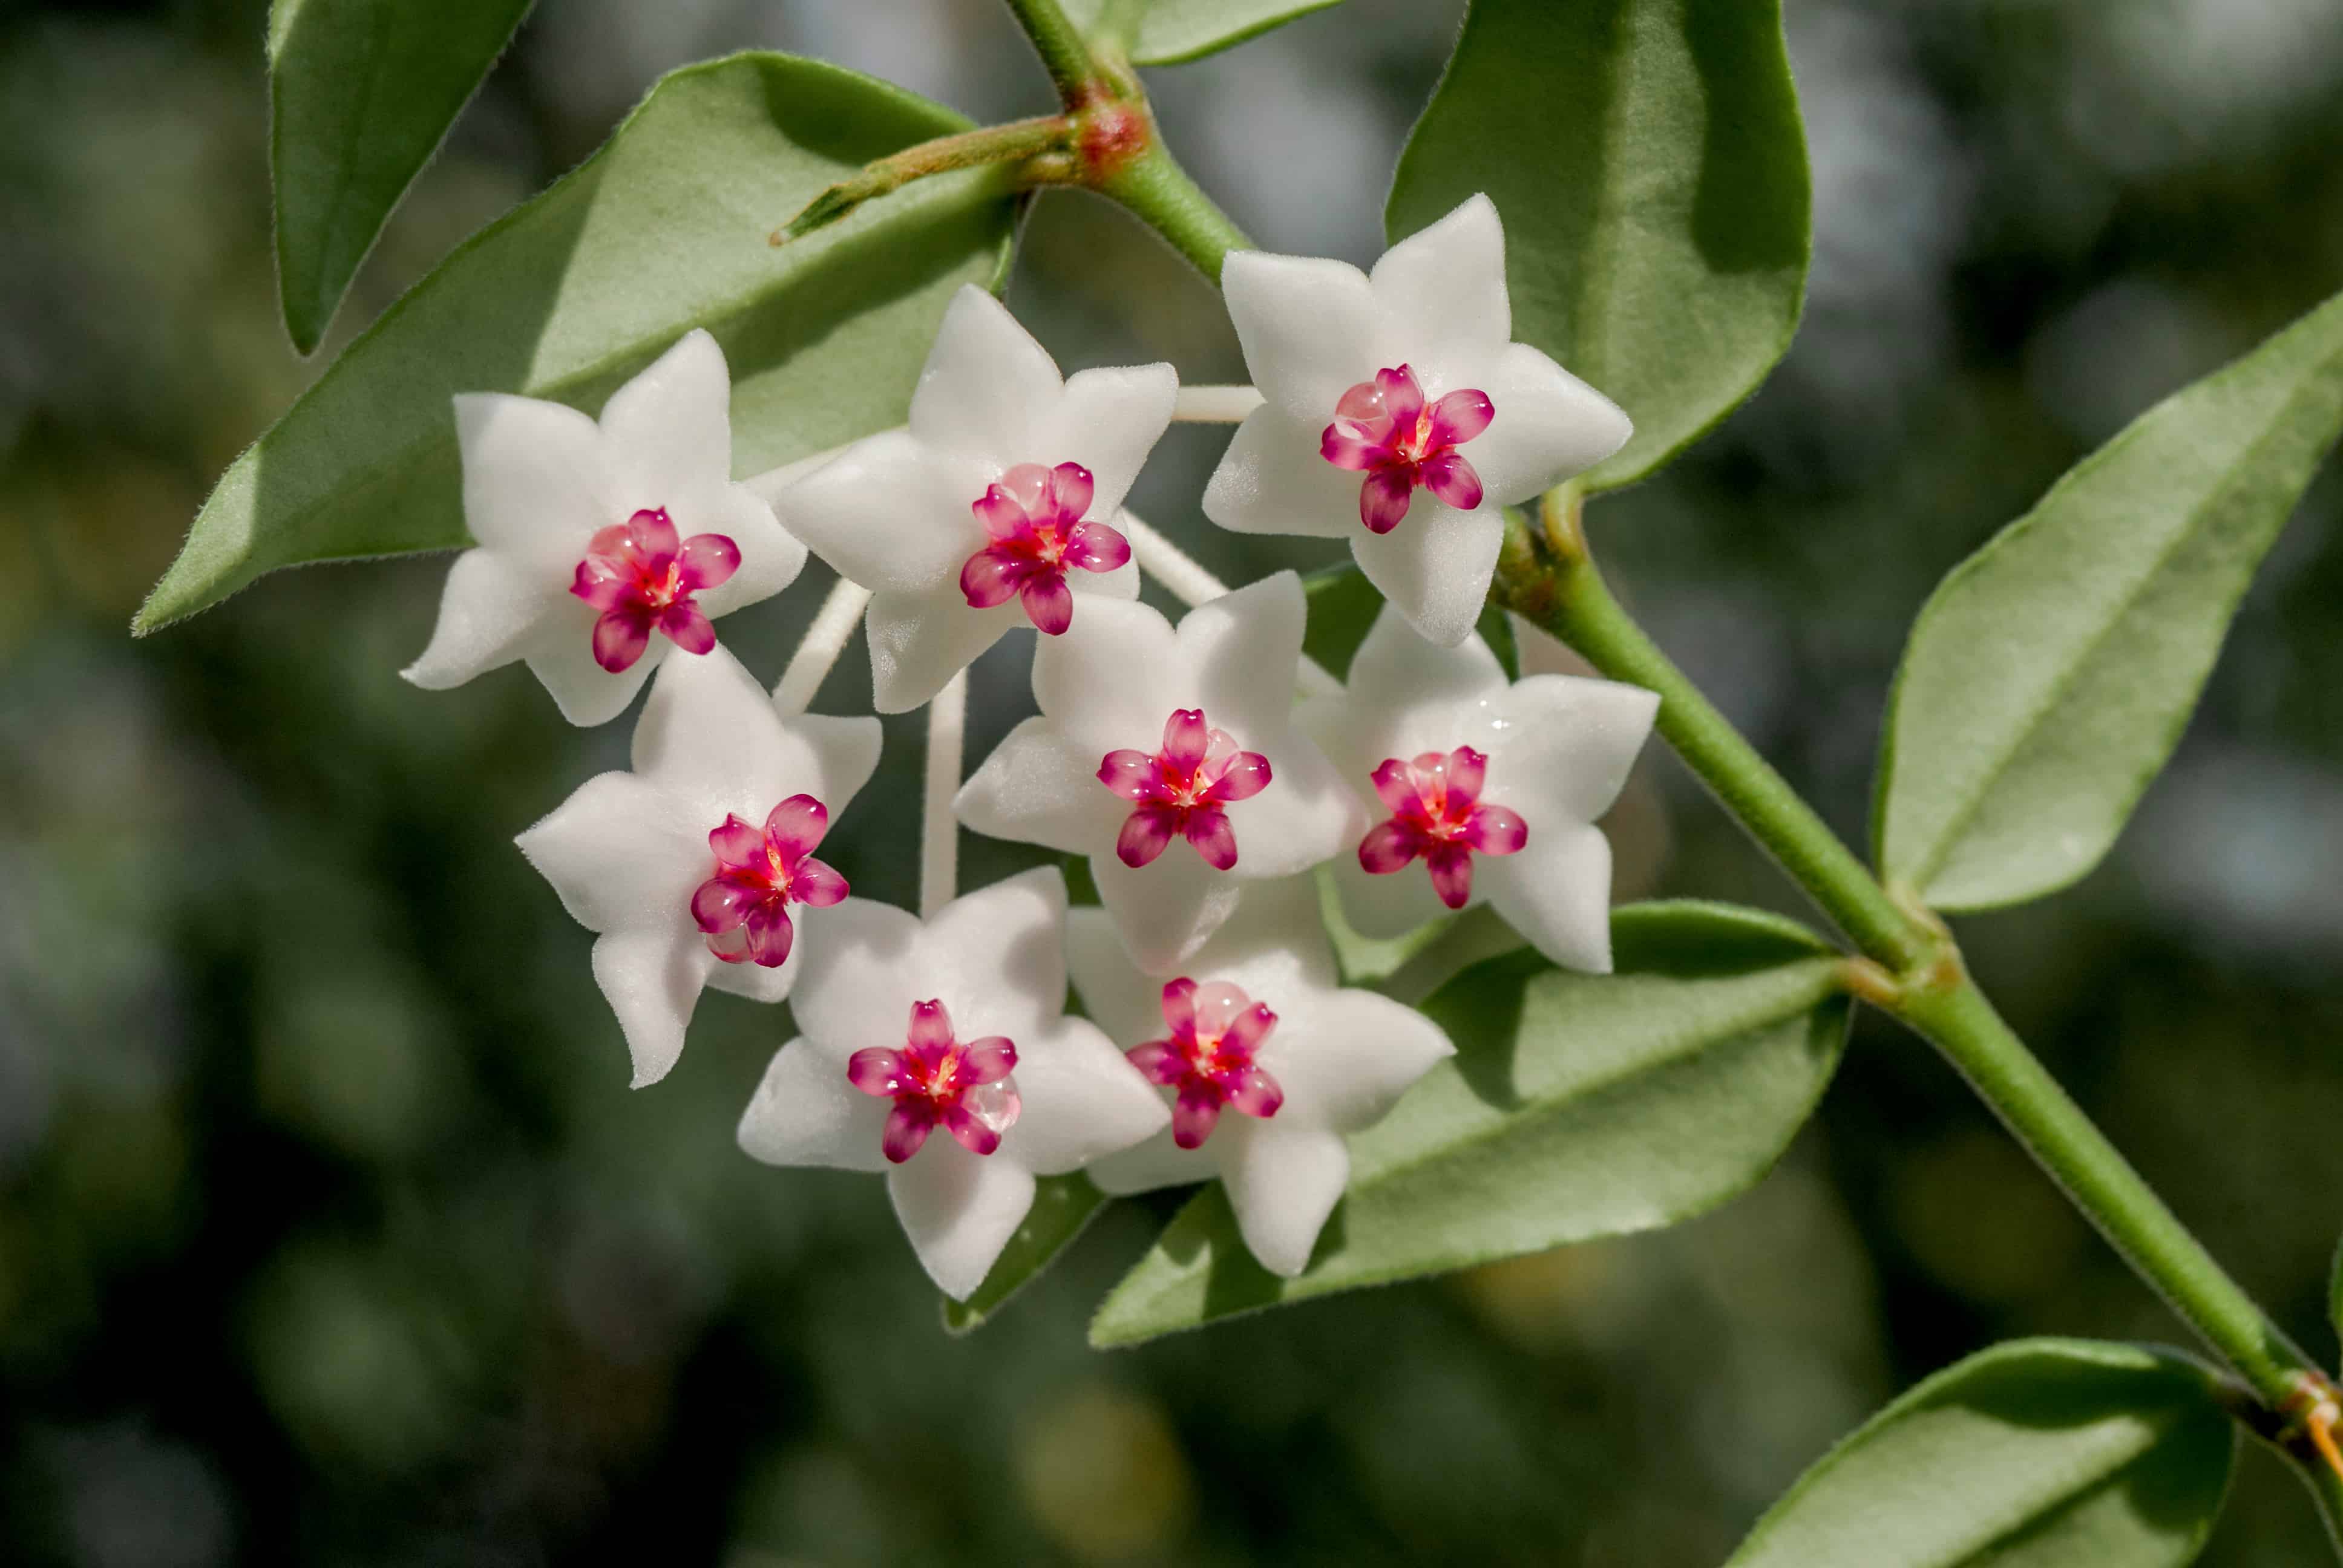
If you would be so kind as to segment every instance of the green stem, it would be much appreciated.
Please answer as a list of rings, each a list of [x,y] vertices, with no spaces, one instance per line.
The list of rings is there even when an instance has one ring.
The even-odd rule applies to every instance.
[[[2298,1413],[2306,1387],[2323,1388],[2326,1381],[2190,1233],[2006,1025],[1963,969],[1951,938],[1927,918],[1905,910],[1625,613],[1585,554],[1574,496],[1550,498],[1542,539],[1515,519],[1497,573],[1500,601],[1560,637],[1606,676],[1659,692],[1657,727],[1680,756],[1880,970],[1855,975],[1854,989],[1932,1040],[2135,1270],[2231,1365],[2269,1412]],[[2314,1475],[2321,1497],[2343,1494]]]
[[[1096,94],[1101,70],[1083,35],[1066,15],[1057,0],[1005,0],[1005,4],[1035,48],[1067,108],[1075,110]]]
[[[845,217],[862,204],[891,193],[917,180],[956,170],[992,165],[1019,166],[1017,183],[1021,187],[1070,179],[1076,132],[1075,122],[1065,116],[1052,116],[986,127],[928,141],[871,163],[852,177],[829,187],[769,237],[774,246],[783,245]]]
[[[1228,251],[1253,248],[1252,242],[1202,189],[1164,147],[1151,124],[1142,148],[1097,180],[1093,187],[1131,210],[1160,233],[1216,286]]]

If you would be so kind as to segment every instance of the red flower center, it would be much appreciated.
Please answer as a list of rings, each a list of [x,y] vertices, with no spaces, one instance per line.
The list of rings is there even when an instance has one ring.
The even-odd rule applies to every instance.
[[[1166,1039],[1148,1041],[1126,1052],[1128,1060],[1151,1081],[1178,1091],[1173,1119],[1174,1141],[1184,1150],[1200,1147],[1211,1135],[1224,1107],[1262,1120],[1275,1115],[1282,1103],[1282,1092],[1275,1079],[1256,1064],[1256,1055],[1276,1025],[1278,1016],[1264,1004],[1252,1001],[1242,989],[1224,980],[1201,984],[1184,976],[1164,985],[1161,1004],[1169,1033]]]
[[[990,1156],[1019,1117],[1022,1102],[1011,1075],[1017,1062],[1016,1046],[1005,1037],[986,1037],[963,1044],[956,1041],[950,1019],[940,1000],[914,1002],[903,1048],[869,1048],[853,1052],[845,1070],[850,1085],[862,1092],[895,1101],[882,1131],[881,1150],[888,1161],[900,1164],[916,1154],[938,1125],[974,1155]]]
[[[1472,895],[1473,852],[1500,856],[1514,854],[1526,843],[1527,825],[1519,814],[1506,808],[1479,803],[1485,780],[1487,757],[1467,746],[1445,754],[1427,751],[1408,761],[1388,758],[1371,776],[1376,794],[1394,815],[1368,832],[1357,849],[1362,868],[1373,875],[1397,872],[1421,856],[1425,861],[1435,890],[1448,909],[1463,909]]]
[[[738,548],[729,537],[708,532],[682,541],[664,508],[637,511],[626,523],[598,530],[576,569],[569,592],[601,612],[591,633],[594,657],[604,668],[615,673],[629,668],[644,653],[654,628],[688,652],[705,654],[716,645],[712,625],[695,602],[696,595],[729,580],[740,564]]]
[[[1061,635],[1071,624],[1073,599],[1065,577],[1069,568],[1101,573],[1116,570],[1130,558],[1130,544],[1119,531],[1102,523],[1082,521],[1095,493],[1092,475],[1080,465],[1065,461],[1050,469],[1031,463],[1012,467],[970,507],[991,541],[966,561],[959,581],[969,606],[986,609],[1019,597],[1030,621],[1045,635]]]
[[[793,926],[787,909],[792,903],[828,908],[848,896],[849,884],[835,869],[811,855],[828,830],[827,808],[811,795],[799,794],[782,800],[769,815],[762,831],[734,814],[708,836],[717,861],[716,872],[695,890],[690,902],[691,914],[709,940],[709,951],[727,962],[752,961],[766,968],[785,963],[793,944]]]
[[[1183,835],[1206,862],[1224,871],[1237,863],[1237,845],[1224,808],[1259,793],[1272,779],[1270,761],[1261,753],[1242,750],[1228,733],[1210,728],[1201,709],[1175,710],[1166,723],[1160,752],[1151,754],[1126,748],[1105,754],[1096,776],[1110,790],[1135,803],[1118,837],[1117,855],[1128,867],[1141,868],[1158,858],[1175,834]]]
[[[1494,408],[1483,392],[1470,388],[1454,390],[1429,405],[1410,366],[1378,370],[1374,380],[1353,385],[1337,403],[1335,418],[1322,433],[1322,457],[1337,467],[1364,473],[1359,508],[1363,523],[1372,533],[1388,533],[1406,517],[1417,487],[1429,487],[1438,499],[1463,511],[1480,507],[1484,490],[1475,469],[1455,448],[1481,435],[1493,420]]]

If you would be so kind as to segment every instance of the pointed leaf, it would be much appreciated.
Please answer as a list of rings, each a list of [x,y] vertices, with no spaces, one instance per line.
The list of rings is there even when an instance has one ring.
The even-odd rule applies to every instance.
[[[314,351],[358,267],[391,212],[512,36],[531,0],[274,0],[270,21],[271,155],[280,293],[287,327],[301,354]]]
[[[731,362],[736,470],[753,473],[899,423],[946,304],[962,283],[991,283],[1005,261],[1013,203],[983,170],[926,179],[810,237],[775,250],[766,241],[771,226],[873,157],[966,126],[958,116],[900,89],[820,62],[753,53],[685,69],[668,75],[598,153],[548,190],[475,236],[387,313],[224,477],[135,626],[143,633],[212,605],[273,567],[466,545],[451,394],[468,390],[513,390],[598,410],[609,393],[694,326],[712,329]]]
[[[1140,65],[1161,65],[1194,60],[1235,45],[1308,14],[1329,7],[1340,0],[1066,0],[1065,11],[1084,31],[1095,34],[1106,11],[1118,5],[1127,15],[1136,5],[1138,11],[1135,36],[1130,40],[1129,58]]]
[[[943,1321],[948,1332],[957,1335],[971,1332],[985,1322],[1057,1258],[1077,1238],[1108,1200],[1087,1177],[1079,1172],[1038,1180],[1031,1210],[979,1288],[965,1302],[942,1298]]]
[[[1994,1347],[1936,1375],[1904,1395],[1826,1455],[1764,1517],[1726,1568],[2179,1568],[2197,1556],[2225,1497],[2237,1440],[2208,1372],[2177,1352],[2091,1342],[2035,1339]]]
[[[1952,572],[1920,611],[1891,699],[1875,821],[1884,871],[1942,910],[1981,910],[2041,896],[2075,881],[2100,861],[2177,741],[2250,578],[2343,426],[2343,297],[2338,297],[2222,371],[2167,398],[2072,470],[2036,507]]]
[[[1386,228],[1394,241],[1432,223],[1475,192],[1488,193],[1504,218],[1514,337],[1541,349],[1621,404],[1636,426],[1632,440],[1584,480],[1594,490],[1628,484],[1661,465],[1755,390],[1788,347],[1800,312],[1810,246],[1808,177],[1802,134],[1776,0],[1472,0],[1456,53],[1402,156],[1386,212]]]
[[[1678,1221],[1745,1189],[1771,1165],[1811,1111],[1837,1061],[1850,1019],[1833,953],[1800,925],[1766,914],[1711,904],[1661,903],[1619,910],[1613,923],[1617,975],[1595,978],[1558,970],[1527,950],[1482,961],[1453,979],[1423,1005],[1452,1038],[1458,1054],[1419,1082],[1383,1121],[1351,1138],[1353,1177],[1305,1273],[1289,1281],[1267,1272],[1246,1251],[1221,1186],[1212,1185],[1188,1205],[1104,1302],[1091,1330],[1094,1344],[1124,1345],[1250,1310]]]

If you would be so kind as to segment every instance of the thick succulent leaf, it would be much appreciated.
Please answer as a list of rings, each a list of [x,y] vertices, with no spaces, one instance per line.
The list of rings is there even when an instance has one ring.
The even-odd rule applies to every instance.
[[[1106,12],[1112,7],[1138,15],[1135,35],[1129,40],[1129,58],[1141,65],[1169,65],[1197,59],[1232,45],[1305,15],[1336,5],[1340,0],[1066,0],[1065,12],[1086,31],[1096,33]]]
[[[284,320],[299,352],[314,351],[358,266],[408,185],[424,166],[527,13],[531,0],[274,0],[268,49],[277,254]]]
[[[1353,1178],[1302,1275],[1285,1281],[1262,1268],[1244,1249],[1222,1191],[1216,1183],[1188,1204],[1103,1304],[1091,1329],[1094,1344],[1124,1345],[1250,1310],[1678,1221],[1745,1189],[1772,1164],[1813,1109],[1841,1054],[1850,1014],[1831,951],[1802,926],[1766,914],[1711,904],[1664,903],[1621,909],[1613,921],[1617,975],[1595,978],[1560,970],[1526,950],[1483,961],[1457,975],[1422,1005],[1449,1033],[1458,1054],[1419,1082],[1384,1121],[1352,1138]]]
[[[560,400],[590,411],[689,328],[709,327],[732,367],[735,468],[752,473],[903,421],[911,388],[950,294],[965,282],[992,283],[1005,261],[1014,203],[983,170],[924,180],[814,236],[775,250],[766,241],[772,226],[870,159],[966,126],[960,116],[906,92],[838,67],[773,54],[748,54],[668,75],[604,146],[571,175],[468,242],[391,309],[224,477],[135,626],[142,633],[207,607],[274,567],[466,545],[451,394],[499,389]]]
[[[1800,312],[1810,246],[1808,179],[1803,136],[1775,0],[1472,0],[1456,53],[1402,156],[1385,216],[1393,241],[1431,224],[1476,191],[1490,195],[1504,220],[1514,337],[1537,347],[1618,402],[1635,424],[1632,440],[1584,480],[1594,490],[1627,484],[1658,467],[1751,393],[1786,350]]]
[[[1934,1376],[1896,1401],[1825,1457],[1763,1518],[1727,1568],[2177,1568],[2196,1559],[2225,1497],[2237,1446],[2234,1426],[2216,1397],[2210,1373],[2176,1352],[2092,1342],[2035,1339],[1992,1347]]]
[[[1923,608],[1903,659],[1888,718],[1875,825],[1882,869],[1942,910],[1976,910],[2018,902],[2066,887],[2100,861],[2177,741],[2250,578],[2343,426],[2343,297],[2338,297],[2225,369],[2160,403],[2070,472],[2036,506],[1952,572]]]
[[[943,1321],[947,1331],[956,1335],[970,1332],[988,1321],[1076,1239],[1108,1200],[1085,1176],[1078,1172],[1064,1176],[1041,1178],[1037,1181],[1032,1208],[979,1288],[965,1302],[942,1298]]]
[[[1303,579],[1307,606],[1303,654],[1337,677],[1345,678],[1351,662],[1383,606],[1383,598],[1355,567],[1344,566],[1314,572]],[[1509,676],[1518,676],[1517,653],[1511,622],[1504,612],[1492,605],[1484,609],[1475,630],[1488,644]]]

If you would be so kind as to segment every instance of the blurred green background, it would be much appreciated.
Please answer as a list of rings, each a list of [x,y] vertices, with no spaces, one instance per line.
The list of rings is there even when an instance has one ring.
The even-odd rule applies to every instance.
[[[282,1561],[334,1563],[1517,1563],[1704,1568],[1829,1442],[1910,1381],[1996,1338],[2044,1332],[2174,1340],[2179,1332],[1922,1046],[1866,1022],[1819,1118],[1755,1192],[1694,1225],[1302,1308],[1110,1356],[1084,1348],[1087,1310],[1147,1242],[1151,1211],[1120,1205],[1031,1296],[973,1339],[952,1342],[873,1181],[755,1166],[730,1137],[783,1015],[711,993],[678,1072],[638,1094],[575,928],[508,839],[623,750],[628,725],[572,731],[518,667],[436,697],[396,678],[429,631],[442,561],[299,570],[145,643],[124,630],[215,475],[312,376],[277,324],[269,253],[260,0],[37,5],[0,2],[0,1561],[123,1568]],[[1589,513],[1596,548],[1659,637],[1846,833],[1860,835],[1880,708],[1904,628],[1935,578],[2127,418],[2343,285],[2343,27],[2328,0],[1789,0],[1816,182],[1817,251],[1805,332],[1774,382],[1688,461]],[[2328,472],[2263,571],[2188,739],[2108,866],[2051,904],[1965,924],[1978,970],[2062,1078],[2245,1282],[2322,1356],[2343,1068],[2343,482]],[[661,68],[749,44],[840,58],[993,119],[1047,107],[1046,85],[991,0],[546,0],[362,273],[337,344],[458,239],[583,156]],[[1358,0],[1154,83],[1171,141],[1271,247],[1372,257],[1389,167],[1453,35],[1454,0]],[[1117,212],[1065,194],[1036,206],[1011,300],[1070,364],[1168,357],[1196,380],[1242,373],[1211,294]],[[1623,897],[1692,893],[1797,907],[1671,759],[1652,757],[1614,819]],[[858,890],[908,902],[915,879],[917,728],[891,724],[886,769],[831,840]],[[1208,531],[1194,507],[1221,437],[1183,429],[1161,448],[1135,501],[1228,577],[1322,558]],[[2274,1461],[2252,1452],[2207,1561],[2232,1568],[2315,1560],[2311,1511]],[[769,679],[824,588],[820,570],[726,636]],[[1016,638],[979,668],[973,756],[1025,710]],[[868,699],[858,654],[819,704],[849,712]],[[1018,863],[1011,849],[969,841],[967,882]]]

